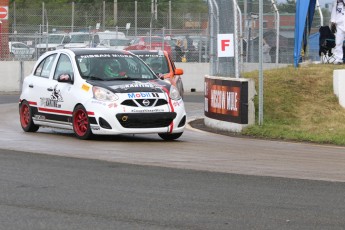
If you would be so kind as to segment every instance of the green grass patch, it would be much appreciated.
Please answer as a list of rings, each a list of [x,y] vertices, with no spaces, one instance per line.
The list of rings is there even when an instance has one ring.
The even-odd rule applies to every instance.
[[[345,68],[342,66],[337,66],[329,64],[311,64],[306,66],[295,68],[291,66],[284,68],[264,71],[264,84],[263,88],[264,96],[263,104],[264,109],[263,114],[263,125],[259,126],[257,123],[243,130],[242,134],[252,136],[264,138],[322,143],[341,145],[345,145],[345,109],[340,106],[337,98],[333,92],[333,70]],[[258,71],[245,73],[243,77],[254,79],[257,92],[258,92]],[[258,95],[255,98],[255,108],[258,113]],[[256,121],[258,118],[258,114],[256,114]]]

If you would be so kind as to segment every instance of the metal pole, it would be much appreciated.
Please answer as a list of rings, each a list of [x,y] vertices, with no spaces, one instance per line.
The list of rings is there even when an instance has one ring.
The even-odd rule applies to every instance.
[[[11,32],[15,32],[16,30],[16,4],[14,0],[13,5],[14,11],[13,16],[14,16],[13,31]]]
[[[114,0],[114,13],[113,11],[114,17],[114,26],[118,25],[117,24],[118,13],[117,10],[118,12],[118,7],[117,0]]]
[[[215,73],[214,66],[214,55],[215,57],[214,50],[214,12],[213,3],[211,1],[208,1],[209,5],[210,13],[209,17],[210,19],[209,27],[210,33],[210,68],[209,73],[212,77]]]
[[[237,9],[239,14],[240,28],[239,27],[240,35],[240,40],[239,38],[240,45],[239,43],[240,47],[240,64],[241,62],[240,68],[240,72],[243,72],[243,54],[244,56],[243,51],[243,37],[244,39],[243,32],[243,28],[242,30],[243,26],[242,13],[238,4],[237,5]]]
[[[76,3],[72,2],[72,17],[71,22],[72,20],[71,25],[71,32],[75,31],[74,30],[74,17],[75,11],[74,13],[75,8],[75,4]]]
[[[137,35],[137,27],[138,15],[137,8],[138,10],[137,2],[136,0],[135,3],[135,38]]]
[[[154,12],[154,0],[151,0],[151,15],[150,24],[149,39],[149,48],[151,51],[151,46],[152,30],[153,23],[152,20],[153,22]]]
[[[103,12],[102,23],[103,27],[102,25],[103,28],[103,32],[105,29],[105,1],[103,1]]]
[[[49,27],[48,16],[47,11],[45,8],[46,22],[46,27],[47,37],[49,32]]]
[[[234,22],[234,45],[235,53],[234,51],[235,59],[235,77],[238,78],[239,78],[239,68],[238,51],[238,37],[237,32],[238,28],[237,21],[237,5],[236,0],[233,0],[233,4]]]
[[[158,8],[157,4],[158,6],[157,1],[159,0],[154,0],[155,3],[154,4],[155,20],[157,21],[158,17]]]
[[[275,62],[277,66],[279,62],[279,48],[280,40],[279,42],[280,36],[280,16],[279,11],[276,5],[274,0],[271,0],[276,14],[277,19],[276,22],[276,31],[277,35],[276,40],[276,58]]]
[[[45,14],[44,10],[45,6],[43,5],[46,3],[42,2],[42,34],[44,31],[44,27],[45,23],[44,18]]]
[[[164,46],[165,42],[164,37],[165,39],[165,27],[163,27],[162,30],[162,49],[164,52]]]
[[[169,23],[170,35],[172,32],[171,33],[172,28],[172,9],[171,0],[169,0]]]
[[[217,3],[216,0],[212,0],[214,5],[216,9],[216,25],[217,23],[216,31],[217,36],[220,32],[219,19],[219,8]],[[219,57],[217,57],[216,62],[216,72],[219,73]]]
[[[263,49],[263,0],[259,0],[259,121],[258,119],[259,125],[263,125],[263,51],[262,53]]]
[[[323,26],[324,25],[323,20],[323,15],[319,2],[319,0],[316,0],[316,6],[317,6],[320,17],[320,26]]]

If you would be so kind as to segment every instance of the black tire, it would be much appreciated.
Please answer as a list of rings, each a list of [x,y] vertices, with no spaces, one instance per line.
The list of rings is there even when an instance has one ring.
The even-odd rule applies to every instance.
[[[160,133],[158,134],[162,139],[166,141],[170,141],[175,140],[182,136],[183,132],[179,133],[171,133],[173,134],[167,133]]]
[[[79,106],[76,106],[73,112],[73,118],[72,122],[73,126],[73,130],[76,137],[83,140],[90,139],[93,137],[92,131],[91,130],[89,118],[86,109],[81,105],[77,105]]]
[[[39,128],[39,126],[35,125],[32,118],[32,110],[28,102],[26,101],[24,101],[20,104],[19,109],[20,121],[22,129],[26,132],[36,132]]]

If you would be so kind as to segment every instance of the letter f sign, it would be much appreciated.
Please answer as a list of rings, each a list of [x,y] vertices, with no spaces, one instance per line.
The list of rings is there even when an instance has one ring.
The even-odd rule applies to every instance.
[[[217,45],[218,57],[234,57],[234,42],[235,42],[233,34],[218,34],[217,40]]]
[[[229,46],[230,46],[230,40],[228,39],[226,40],[221,40],[221,50],[224,51],[225,51],[225,48]]]

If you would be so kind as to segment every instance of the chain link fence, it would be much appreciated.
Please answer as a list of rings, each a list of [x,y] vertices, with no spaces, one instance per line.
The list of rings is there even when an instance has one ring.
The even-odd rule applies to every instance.
[[[147,37],[159,36],[162,38],[162,42],[166,47],[170,46],[171,54],[175,58],[175,48],[177,39],[183,41],[188,34],[193,38],[193,49],[189,50],[185,49],[186,53],[190,52],[190,61],[197,62],[208,62],[207,47],[208,42],[207,27],[208,19],[207,4],[202,2],[198,4],[180,4],[172,3],[172,1],[161,3],[159,1],[154,5],[137,1],[129,3],[116,3],[102,2],[95,4],[72,3],[63,5],[54,3],[45,3],[27,6],[13,3],[9,8],[9,19],[3,24],[0,32],[2,37],[0,54],[1,60],[35,60],[41,55],[44,47],[48,50],[52,49],[49,44],[51,34],[71,34],[77,32],[81,32],[89,34],[89,38],[90,46],[95,46],[93,43],[94,34],[101,31],[115,31],[124,34],[130,41],[143,36]],[[60,48],[64,45],[61,40]],[[181,57],[175,61],[182,61]],[[32,54],[32,49],[36,50]],[[17,48],[21,45],[21,49]]]
[[[216,46],[211,47],[211,38],[216,39],[214,35],[210,35],[210,18],[217,19],[217,9],[214,9],[215,14],[210,16],[208,1],[179,4],[173,1],[153,1],[158,3],[153,4],[137,1],[125,3],[101,2],[94,4],[73,3],[67,4],[46,3],[25,5],[14,2],[9,6],[9,17],[7,21],[2,21],[0,28],[1,38],[0,60],[36,60],[41,53],[52,48],[48,45],[49,41],[48,36],[52,34],[61,34],[65,35],[75,32],[89,33],[89,41],[91,46],[94,33],[101,31],[116,31],[122,33],[131,41],[144,36],[161,36],[163,46],[170,46],[172,55],[176,61],[199,62],[209,62],[211,58],[216,56]],[[236,34],[239,46],[237,52],[241,66],[243,72],[243,63],[258,63],[258,56],[259,45],[263,45],[263,55],[265,63],[293,63],[295,6],[291,3],[278,4],[274,1],[264,0],[264,36],[264,44],[259,44],[258,1],[248,0],[236,0],[238,13]],[[177,40],[184,41],[189,34],[193,41],[193,47],[181,47],[188,56],[187,60],[176,55],[175,51]],[[215,0],[219,3],[218,13],[227,14],[233,18],[233,1]],[[234,31],[234,24],[232,19],[221,22],[217,31],[214,27],[213,31],[225,32]],[[316,11],[314,18],[314,25],[311,33],[317,33],[322,20]],[[310,49],[310,53],[302,54],[303,58],[309,58],[315,61],[319,58],[315,50]],[[327,9],[323,9],[324,14],[323,21],[329,21],[329,15]],[[58,47],[65,47],[62,39]],[[212,26],[218,27],[214,22]],[[228,68],[225,64],[222,68]],[[228,9],[227,4],[231,5]]]

